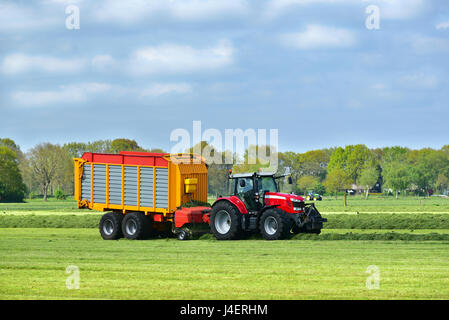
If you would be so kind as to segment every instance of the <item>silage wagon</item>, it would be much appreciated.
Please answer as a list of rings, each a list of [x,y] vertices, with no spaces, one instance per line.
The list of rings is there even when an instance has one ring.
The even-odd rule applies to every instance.
[[[171,154],[136,152],[122,152],[118,154],[85,153],[81,158],[75,158],[75,198],[79,208],[86,208],[98,211],[106,212],[101,219],[99,227],[101,236],[108,240],[124,237],[130,239],[144,239],[160,235],[167,236],[174,234],[181,240],[187,239],[194,232],[211,232],[219,240],[229,240],[238,239],[249,233],[259,233],[268,240],[288,239],[292,234],[303,233],[312,233],[319,234],[326,220],[320,214],[313,203],[307,205],[299,195],[281,193],[277,181],[281,176],[276,177],[274,173],[260,172],[229,174],[229,178],[232,182],[229,196],[219,196],[212,206],[207,203],[208,189],[208,168],[203,158],[192,154]]]
[[[176,233],[180,239],[187,238],[189,228],[202,229],[208,229],[209,207],[198,206],[189,208],[180,206],[193,201],[207,203],[208,187],[208,177],[206,164],[202,158],[189,154],[172,155],[157,153],[123,152],[116,154],[84,153],[82,157],[74,159],[75,167],[75,198],[79,208],[86,208],[98,211],[107,212],[100,220],[100,233],[104,239],[116,239],[124,237],[131,239],[143,239],[160,234]]]

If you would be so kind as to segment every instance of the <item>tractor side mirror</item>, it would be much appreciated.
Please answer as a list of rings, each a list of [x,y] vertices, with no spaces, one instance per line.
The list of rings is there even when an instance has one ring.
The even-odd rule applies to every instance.
[[[289,175],[288,180],[288,184],[291,184],[289,185],[293,184],[293,181],[291,177]]]
[[[246,181],[242,179],[242,180],[239,181],[239,184],[241,188],[244,188],[246,185]]]

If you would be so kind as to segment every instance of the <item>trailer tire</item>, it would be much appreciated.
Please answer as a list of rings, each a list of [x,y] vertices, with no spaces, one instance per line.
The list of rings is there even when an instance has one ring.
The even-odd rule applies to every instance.
[[[146,239],[150,237],[152,233],[152,224],[149,217],[146,216],[142,213],[137,212],[133,212],[125,215],[122,222],[122,231],[125,238],[132,240],[141,240]]]
[[[287,239],[291,237],[290,231],[292,228],[292,222],[290,218],[284,213],[278,209],[267,209],[263,214],[260,220],[259,227],[262,236],[267,240],[272,240]]]
[[[180,230],[177,235],[177,239],[181,241],[188,240],[188,235],[186,231],[184,230]]]
[[[115,240],[119,239],[123,237],[122,227],[123,214],[115,212],[109,212],[104,214],[101,219],[99,225],[99,230],[101,235],[104,240]]]
[[[239,238],[242,234],[242,214],[238,211],[236,207],[227,201],[219,202],[213,206],[212,211],[210,218],[210,227],[211,231],[217,240],[235,240]]]

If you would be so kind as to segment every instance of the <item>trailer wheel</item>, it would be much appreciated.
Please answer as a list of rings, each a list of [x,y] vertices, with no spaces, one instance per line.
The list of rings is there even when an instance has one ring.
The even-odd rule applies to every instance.
[[[286,214],[281,211],[277,209],[269,209],[265,211],[260,220],[259,228],[262,235],[266,240],[270,240],[287,239],[290,237],[290,231],[292,228],[292,222]]]
[[[143,214],[138,212],[132,212],[134,213],[129,213],[124,216],[122,223],[122,231],[125,238],[132,240],[138,240],[147,239],[151,235],[152,231],[152,226],[151,222],[149,218]]]
[[[242,233],[241,222],[241,214],[232,204],[222,201],[224,202],[219,202],[212,208],[212,212],[210,218],[210,227],[212,232],[217,240],[231,240],[238,239]]]
[[[99,226],[99,230],[101,235],[104,240],[116,240],[123,237],[122,229],[121,228],[123,217],[122,213],[110,212],[103,215],[100,221]]]

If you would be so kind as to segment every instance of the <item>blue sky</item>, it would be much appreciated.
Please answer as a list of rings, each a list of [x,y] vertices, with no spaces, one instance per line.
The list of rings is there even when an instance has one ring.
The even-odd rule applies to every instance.
[[[0,1],[0,137],[11,137],[25,150],[41,142],[60,143],[124,137],[135,139],[145,148],[171,148],[170,133],[179,127],[192,131],[192,121],[201,120],[203,128],[279,129],[279,149],[301,152],[313,149],[359,143],[374,147],[401,145],[413,148],[428,147],[439,148],[449,143],[448,69],[449,65],[449,2],[444,0],[247,0],[156,0],[152,1],[78,0]],[[370,30],[364,25],[368,15],[365,11],[370,4],[380,7],[380,30]],[[66,7],[76,5],[80,11],[80,29],[66,29]]]

